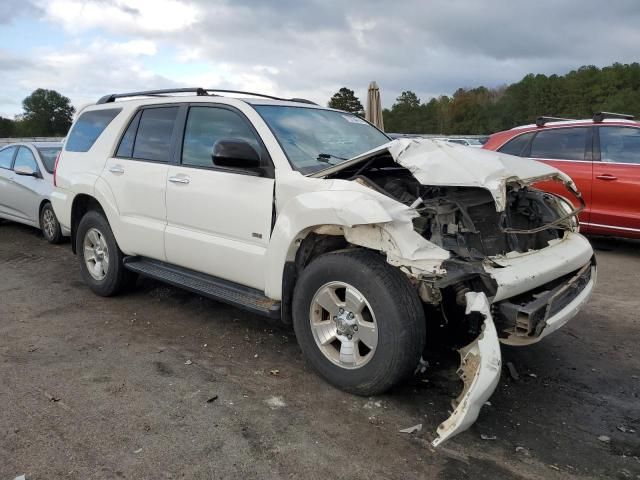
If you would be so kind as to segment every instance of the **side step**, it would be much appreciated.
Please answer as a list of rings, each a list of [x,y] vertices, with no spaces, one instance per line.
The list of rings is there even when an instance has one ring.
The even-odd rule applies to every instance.
[[[258,290],[240,285],[236,283],[166,263],[141,257],[128,256],[124,260],[124,267],[135,272],[212,299],[222,302],[271,318],[281,318],[281,303],[265,296]]]

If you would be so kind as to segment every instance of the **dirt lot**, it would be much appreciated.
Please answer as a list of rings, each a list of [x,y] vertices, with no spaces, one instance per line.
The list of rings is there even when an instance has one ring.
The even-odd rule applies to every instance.
[[[520,376],[515,381],[505,368],[499,387],[474,426],[435,451],[428,445],[438,424],[447,417],[450,398],[458,393],[455,356],[440,355],[424,375],[383,396],[367,399],[343,393],[324,383],[305,363],[290,329],[234,309],[148,280],[140,281],[134,292],[108,300],[93,295],[80,281],[76,260],[67,244],[49,247],[34,230],[4,222],[0,232],[0,480],[26,474],[28,479],[297,478],[404,478],[475,479],[518,478],[603,478],[640,479],[640,323],[637,312],[640,307],[640,242],[594,239],[599,261],[599,284],[588,308],[562,330],[532,348],[503,348],[504,362],[513,362]],[[422,422],[423,430],[410,436],[397,430]]]

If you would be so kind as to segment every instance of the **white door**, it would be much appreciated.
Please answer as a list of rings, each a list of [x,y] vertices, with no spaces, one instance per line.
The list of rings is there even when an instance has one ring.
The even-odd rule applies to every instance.
[[[115,156],[107,161],[102,176],[108,184],[114,196],[118,211],[118,239],[121,247],[127,254],[138,255],[160,260],[166,260],[164,245],[164,231],[166,224],[166,206],[165,199],[167,174],[171,157],[172,137],[179,108],[178,106],[145,108],[138,113],[130,124],[121,141]]]
[[[12,198],[10,190],[14,175],[14,172],[11,170],[15,153],[17,148],[12,146],[0,149],[0,215],[7,216],[15,217],[15,210],[10,206]]]
[[[167,224],[165,238],[165,245],[168,262],[258,289],[264,290],[264,261],[272,225],[274,180],[265,176],[257,176],[255,172],[220,168],[213,163],[212,157],[213,145],[220,139],[245,140],[253,146],[266,164],[270,163],[265,149],[245,117],[232,109],[207,106],[192,106],[189,111],[185,128],[180,165],[169,166],[166,197],[167,203]]]

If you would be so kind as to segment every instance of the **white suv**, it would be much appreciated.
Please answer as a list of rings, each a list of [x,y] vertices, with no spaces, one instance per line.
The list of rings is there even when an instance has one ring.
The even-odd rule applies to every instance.
[[[132,283],[139,273],[260,314],[292,322],[303,354],[325,379],[344,390],[365,396],[384,392],[418,367],[429,332],[448,330],[461,355],[460,375],[466,384],[452,415],[439,427],[434,446],[471,425],[498,382],[501,370],[500,343],[529,346],[567,322],[587,300],[595,284],[595,264],[590,243],[578,233],[576,210],[568,200],[530,187],[536,181],[554,179],[564,183],[570,194],[580,198],[570,178],[544,164],[484,150],[470,149],[442,141],[403,139],[393,140],[359,117],[296,99],[284,100],[253,93],[251,99],[220,96],[220,90],[180,89],[106,96],[78,114],[57,165],[53,206],[62,226],[70,230],[84,280],[96,294],[110,297]]]

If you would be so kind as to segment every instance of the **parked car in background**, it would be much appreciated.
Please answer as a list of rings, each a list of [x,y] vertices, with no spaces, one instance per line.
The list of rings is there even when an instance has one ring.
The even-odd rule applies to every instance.
[[[572,120],[549,117],[539,117],[536,123],[493,134],[483,148],[544,162],[568,174],[578,186],[585,203],[585,209],[580,213],[581,231],[585,233],[611,235],[634,238],[640,238],[640,123],[628,115],[602,112],[587,120]],[[566,195],[561,186],[542,182],[541,188],[562,195]]]
[[[0,218],[9,220],[40,228],[46,240],[52,243],[59,243],[68,231],[63,231],[51,206],[50,197],[53,187],[55,161],[62,147],[62,143],[45,142],[12,143],[0,149]]]
[[[453,143],[462,145],[475,148],[482,148],[483,144],[480,140],[481,139],[471,138],[449,138],[445,140],[450,143]]]
[[[224,90],[176,89],[108,95],[80,112],[69,133],[56,168],[56,188],[51,199],[62,224],[71,230],[72,244],[84,282],[99,296],[113,296],[131,284],[139,273],[260,314],[292,323],[303,354],[320,375],[341,389],[366,396],[384,392],[414,372],[426,345],[427,331],[450,332],[461,357],[460,375],[466,386],[453,407],[453,415],[439,427],[435,445],[470,427],[498,383],[501,370],[501,344],[529,346],[566,324],[587,301],[595,285],[596,269],[590,243],[578,233],[575,212],[570,203],[555,195],[527,187],[544,178],[574,185],[566,175],[551,167],[505,155],[427,139],[402,138],[392,141],[381,131],[355,115],[294,99],[288,100],[254,94],[252,99],[221,96]]]

